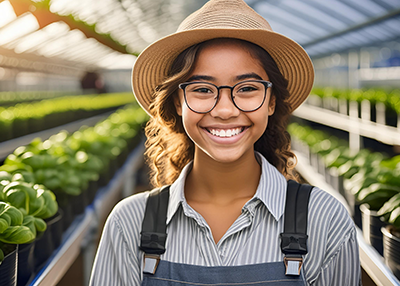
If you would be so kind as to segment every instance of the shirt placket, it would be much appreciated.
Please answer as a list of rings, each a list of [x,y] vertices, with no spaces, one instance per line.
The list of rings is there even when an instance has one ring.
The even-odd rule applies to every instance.
[[[232,265],[234,259],[237,254],[242,248],[247,241],[251,226],[253,222],[254,214],[247,206],[242,209],[242,213],[238,218],[228,230],[218,243],[217,245],[222,263],[223,266],[227,266]],[[237,235],[241,235],[241,239],[237,239]]]
[[[214,241],[211,230],[204,218],[192,208],[187,204],[184,207],[184,214],[188,217],[193,219],[199,228],[201,235],[195,237],[196,240],[201,252],[206,265],[207,266],[222,266],[222,261],[219,252],[218,248]]]

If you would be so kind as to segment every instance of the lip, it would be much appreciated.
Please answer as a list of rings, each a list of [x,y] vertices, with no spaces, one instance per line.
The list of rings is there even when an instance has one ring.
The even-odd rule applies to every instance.
[[[207,126],[203,126],[200,128],[209,129],[230,129],[241,128],[245,127],[243,128],[250,127],[247,125],[211,125]]]
[[[249,126],[239,126],[235,125],[234,127],[229,127],[225,126],[222,128],[221,126],[217,127],[216,126],[204,128],[206,127],[201,128],[204,133],[214,142],[218,144],[233,144],[239,141],[247,132],[249,128]],[[209,132],[208,133],[207,129],[232,129],[235,128],[245,128],[242,132],[237,135],[229,137],[220,137],[213,135]]]

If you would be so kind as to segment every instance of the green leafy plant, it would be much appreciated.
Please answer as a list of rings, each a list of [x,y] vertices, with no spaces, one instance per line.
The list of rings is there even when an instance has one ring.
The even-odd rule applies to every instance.
[[[10,182],[3,187],[2,192],[2,200],[17,208],[26,216],[32,216],[28,220],[33,223],[37,231],[42,232],[46,230],[46,223],[42,220],[54,216],[58,209],[58,205],[54,194],[43,186],[19,181]]]
[[[353,152],[342,142],[336,138],[318,130],[313,130],[312,128],[294,123],[289,125],[288,130],[291,135],[306,143],[310,147],[310,151],[319,154],[324,161],[326,166],[330,168],[336,168],[339,175],[343,176],[345,188],[354,196],[359,204],[368,203],[371,210],[378,210],[389,200],[400,192],[400,156],[396,156],[392,158],[386,158],[383,154],[363,149],[358,152]]]
[[[7,203],[0,201],[0,264],[4,257],[4,244],[19,244],[28,243],[34,240],[36,236],[32,230],[31,226],[28,226],[30,218],[25,219],[22,212],[16,208]]]
[[[350,90],[342,89],[335,89],[330,87],[320,88],[316,87],[312,89],[312,94],[319,96],[321,98],[327,98],[332,97],[340,99],[345,99],[351,101],[361,102],[363,100],[367,100],[374,104],[377,103],[384,103],[388,107],[394,110],[398,114],[400,114],[400,89],[387,90],[380,88],[358,89],[348,89]]]

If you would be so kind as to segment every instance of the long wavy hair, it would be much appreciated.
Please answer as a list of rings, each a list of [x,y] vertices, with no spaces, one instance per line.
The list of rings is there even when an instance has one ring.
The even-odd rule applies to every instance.
[[[194,144],[187,135],[184,130],[181,118],[176,111],[174,102],[178,95],[178,84],[186,81],[191,73],[197,56],[206,43],[216,40],[210,40],[190,47],[180,54],[173,63],[166,79],[156,88],[153,101],[149,108],[152,117],[148,122],[145,129],[147,138],[146,145],[147,149],[145,153],[147,163],[150,167],[150,176],[152,185],[156,187],[173,183],[177,178],[185,165],[194,159]],[[264,49],[250,42],[234,39],[228,39],[238,42],[248,50],[251,56],[259,61],[269,77],[269,80],[273,83],[272,94],[276,99],[275,113],[270,116],[267,128],[255,144],[255,150],[259,152],[288,179],[296,179],[292,171],[297,162],[295,154],[291,152],[290,141],[290,136],[286,130],[288,121],[292,110],[286,100],[289,96],[287,80],[284,78],[272,57]]]

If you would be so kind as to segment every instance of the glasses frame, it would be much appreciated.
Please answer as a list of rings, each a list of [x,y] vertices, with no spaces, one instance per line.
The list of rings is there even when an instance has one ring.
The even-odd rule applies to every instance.
[[[224,85],[218,86],[212,83],[208,82],[197,81],[191,82],[185,82],[178,85],[179,88],[183,90],[185,102],[188,108],[192,111],[196,113],[203,114],[205,114],[212,111],[215,107],[219,101],[220,97],[220,90],[226,88],[230,89],[231,100],[236,108],[243,112],[253,112],[257,110],[262,107],[265,101],[266,95],[268,88],[272,87],[273,85],[271,82],[263,80],[247,80],[239,82],[233,86]],[[234,99],[233,92],[234,89],[237,85],[242,84],[247,82],[258,82],[263,84],[265,88],[264,96],[262,102],[259,107],[256,108],[252,110],[244,110],[238,107]],[[214,104],[208,111],[200,112],[193,109],[188,103],[186,95],[186,87],[193,84],[197,84],[199,83],[205,83],[213,86],[217,88],[218,94],[217,92],[217,97]]]

